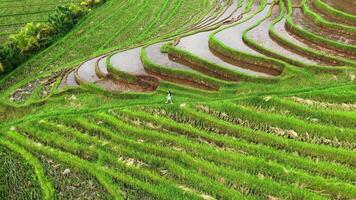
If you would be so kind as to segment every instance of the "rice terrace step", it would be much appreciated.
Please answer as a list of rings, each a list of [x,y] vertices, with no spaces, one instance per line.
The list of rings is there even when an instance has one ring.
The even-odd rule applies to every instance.
[[[356,1],[352,0],[60,0],[0,0],[0,199],[148,199],[265,199],[269,200],[286,199],[356,199]]]

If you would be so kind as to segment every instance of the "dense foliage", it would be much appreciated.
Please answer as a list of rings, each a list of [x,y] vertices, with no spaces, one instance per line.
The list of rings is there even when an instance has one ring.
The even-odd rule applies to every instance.
[[[52,44],[61,37],[70,31],[78,22],[81,18],[93,8],[105,2],[104,0],[86,0],[77,5],[72,3],[65,6],[59,6],[54,12],[54,13],[48,16],[47,22],[28,23],[16,34],[11,34],[5,44],[0,46],[0,72],[8,72],[13,70],[39,51],[47,47]]]

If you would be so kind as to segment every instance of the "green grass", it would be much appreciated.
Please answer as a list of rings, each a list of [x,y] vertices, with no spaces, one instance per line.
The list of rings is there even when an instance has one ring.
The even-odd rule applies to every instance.
[[[17,145],[2,139],[0,142],[1,156],[0,165],[1,163],[0,171],[2,175],[1,178],[1,184],[0,197],[6,199],[20,199],[24,198],[37,199],[41,198],[46,199],[54,199],[54,190],[52,184],[48,180],[40,163],[36,158],[24,149]],[[21,157],[17,156],[18,153]],[[19,184],[20,181],[23,184]]]
[[[202,85],[214,90],[201,89],[176,83],[168,78],[161,81],[156,91],[149,93],[125,92],[109,92],[92,83],[58,89],[62,76],[51,76],[55,72],[73,68],[89,58],[106,54],[108,70],[114,79],[134,80],[138,77],[116,70],[110,64],[110,55],[131,47],[148,45],[178,35],[196,33],[188,29],[210,14],[222,11],[223,7],[211,12],[218,1],[182,0],[111,0],[91,12],[66,36],[0,80],[0,199],[83,199],[87,198],[100,199],[281,199],[356,199],[356,158],[355,154],[356,144],[356,92],[354,59],[332,56],[320,49],[307,48],[299,50],[317,56],[336,61],[343,66],[329,67],[300,65],[299,61],[286,60],[285,55],[278,55],[266,46],[261,46],[248,38],[247,33],[265,20],[256,21],[254,25],[245,30],[243,40],[256,48],[262,55],[249,54],[240,49],[232,49],[210,34],[210,45],[234,59],[283,70],[281,75],[272,79],[257,78],[230,71],[167,43],[161,50],[189,60],[193,64],[200,65],[201,69],[188,71],[172,69],[149,60],[143,47],[140,57],[146,70]],[[291,12],[293,0],[275,2],[282,7],[279,17],[268,27],[271,37],[280,37],[276,41],[292,48],[300,48],[281,36],[273,25]],[[350,32],[351,28],[321,18],[308,9],[307,1],[303,1],[304,8],[314,20],[310,22],[331,28],[342,28]],[[242,10],[252,15],[264,8],[266,1],[249,1]],[[173,92],[173,104],[164,104],[168,89]],[[14,102],[9,99],[16,92],[23,93],[24,98]],[[48,78],[52,79],[49,86],[41,83]],[[20,4],[24,1],[15,1],[14,5]],[[1,0],[0,5],[10,3]],[[234,26],[240,21],[225,27]]]
[[[185,0],[177,12],[177,8],[171,6],[162,13],[160,18],[164,19],[169,18],[168,25],[164,27],[166,34],[162,35],[156,30],[161,28],[159,23],[155,22],[157,19],[155,13],[161,9],[161,2],[165,2],[164,0],[156,1],[150,0],[134,1],[112,0],[92,12],[75,28],[69,34],[46,50],[38,54],[11,74],[0,81],[0,87],[4,89],[8,88],[15,83],[18,84],[27,82],[21,78],[23,73],[33,73],[33,77],[27,77],[31,79],[35,78],[37,72],[43,71],[44,72],[57,71],[69,66],[74,66],[87,58],[107,52],[114,49],[123,49],[143,44],[155,39],[175,35],[182,31],[175,27],[179,27],[191,25],[197,22],[204,13],[213,4],[201,5],[201,1],[189,1]],[[141,34],[141,35],[136,41],[128,42],[127,38],[135,38]],[[173,11],[178,13],[173,18],[169,16]],[[197,9],[201,9],[201,14],[195,15]],[[179,0],[176,0],[170,4],[174,5]],[[148,22],[152,22],[150,26],[146,27]],[[176,31],[172,35],[171,31]]]

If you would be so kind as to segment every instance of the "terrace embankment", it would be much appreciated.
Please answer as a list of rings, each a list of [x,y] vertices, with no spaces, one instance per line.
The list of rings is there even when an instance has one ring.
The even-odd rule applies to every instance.
[[[310,65],[320,65],[329,66],[329,63],[323,62],[322,60],[314,58],[309,58],[301,55],[289,49],[284,47],[272,38],[271,39],[270,31],[277,33],[282,33],[286,34],[285,27],[285,22],[284,18],[285,14],[284,9],[282,13],[279,5],[274,5],[271,11],[271,15],[258,25],[245,33],[244,42],[248,44],[252,48],[253,48],[262,53],[285,61],[295,65],[303,67]],[[284,24],[278,26],[278,30],[275,30],[275,22]],[[284,20],[281,22],[278,20]]]
[[[356,2],[352,0],[325,0],[326,3],[334,8],[344,12],[352,15],[356,15]]]
[[[269,61],[263,61],[266,56],[271,56],[298,66],[337,66],[341,62],[330,57],[320,57],[291,50],[281,43],[271,38],[271,29],[289,40],[305,48],[310,48],[305,38],[299,37],[286,30],[286,21],[279,4],[271,1],[263,5],[263,1],[255,1],[249,10],[247,1],[240,2],[236,1],[227,2],[221,1],[210,11],[210,15],[203,18],[201,22],[196,25],[196,33],[175,39],[169,43],[159,42],[143,48],[140,47],[95,58],[84,63],[77,69],[76,74],[77,82],[97,83],[100,87],[113,91],[122,90],[128,87],[130,91],[138,89],[132,86],[123,85],[110,90],[116,84],[126,83],[131,84],[140,79],[139,76],[148,77],[157,81],[167,81],[194,87],[207,89],[213,85],[206,83],[206,78],[211,77],[219,79],[238,81],[242,79],[238,76],[265,78],[269,79],[282,74],[281,64]],[[233,57],[211,44],[211,38],[224,44],[226,48],[239,52],[250,57],[246,59],[242,57]],[[336,56],[347,57],[349,53],[336,51],[317,44],[312,45],[321,52],[326,51]],[[301,15],[302,19],[296,20],[301,23],[305,17],[299,7],[293,7],[292,20]],[[149,89],[156,88],[154,83]],[[251,60],[251,56],[259,59]],[[298,0],[295,4],[302,3]],[[222,28],[215,32],[216,28]],[[200,77],[197,81],[194,77]],[[214,89],[218,88],[215,83]]]
[[[171,84],[182,85],[207,90],[218,90],[228,84],[235,84],[242,81],[275,81],[290,75],[285,69],[295,66],[320,69],[341,66],[356,66],[356,57],[348,51],[338,49],[337,45],[332,46],[311,41],[291,28],[291,24],[299,27],[312,34],[319,34],[329,40],[345,46],[355,44],[350,33],[336,38],[337,34],[328,34],[332,29],[321,30],[321,26],[308,18],[302,11],[301,2],[311,7],[315,3],[310,1],[289,1],[293,6],[289,9],[287,2],[265,1],[217,1],[205,17],[195,24],[181,27],[186,29],[185,35],[174,37],[142,47],[138,47],[93,57],[79,65],[76,70],[67,72],[58,87],[67,86],[71,87],[83,84],[93,83],[107,91],[152,91],[156,89],[161,81],[165,81]],[[30,90],[24,99],[30,99],[31,95],[37,96],[38,91]]]
[[[235,0],[230,2],[220,2],[227,5],[225,10],[212,18],[215,18],[213,23],[205,24],[201,26],[202,31],[175,40],[174,48],[180,49],[208,62],[213,63],[213,65],[231,70],[250,76],[263,77],[273,77],[270,75],[280,75],[279,71],[268,70],[265,68],[248,63],[238,62],[224,62],[229,60],[217,54],[214,50],[209,49],[209,37],[213,30],[205,30],[212,28],[217,28],[222,26],[226,26],[244,18],[243,11],[247,7],[247,2],[241,3]],[[99,82],[100,77],[115,77],[121,79],[116,76],[110,76],[113,69],[116,74],[127,74],[126,78],[132,76],[150,76],[140,58],[141,47],[112,54],[111,56],[105,56],[95,58],[82,64],[77,70],[77,77],[79,83],[82,78],[84,82]],[[170,52],[166,53],[161,53],[161,48],[164,43],[160,42],[144,48],[146,54],[146,58],[151,62],[161,67],[165,67],[170,69],[177,70],[194,72],[194,74],[201,73],[218,78],[226,79],[230,75],[213,75],[218,71],[212,72],[206,72],[199,62],[194,62],[182,56],[178,56]],[[208,89],[207,84],[190,77],[185,77],[181,75],[175,75],[164,73],[155,73],[151,70],[153,77],[160,76],[161,79],[200,88]],[[252,11],[245,15],[248,16],[258,9],[260,5],[257,1],[253,6]],[[104,87],[112,86],[115,80],[105,84],[98,84]],[[255,21],[250,22],[252,25]],[[263,10],[269,10],[267,8]],[[124,79],[125,77],[120,77]]]
[[[304,29],[314,33],[331,40],[338,41],[338,42],[350,45],[354,45],[356,44],[356,40],[355,35],[351,35],[345,34],[335,33],[335,31],[331,30],[326,27],[322,27],[317,25],[311,20],[306,17],[301,8],[294,8],[292,18],[293,16],[293,22],[297,25],[301,26]]]
[[[319,47],[313,44],[309,44],[305,42],[303,42],[304,40],[286,30],[286,18],[282,18],[281,20],[274,24],[273,29],[272,27],[272,32],[269,33],[270,37],[280,45],[289,50],[289,52],[293,52],[300,55],[304,58],[308,58],[309,59],[314,60],[319,63],[322,64],[333,66],[338,66],[343,65],[338,60],[333,58],[333,57],[327,55],[325,56],[320,56],[324,54],[322,53],[315,55],[314,52],[322,52],[322,50],[329,51],[329,50],[325,48]],[[305,49],[310,49],[310,51],[305,51]]]
[[[77,71],[77,78],[83,76],[84,82],[96,82],[105,89],[109,90],[113,85],[125,82],[132,84],[138,76],[150,76],[158,81],[162,80],[194,87],[206,89],[210,87],[219,88],[217,83],[211,84],[209,77],[231,81],[262,79],[272,79],[281,75],[283,71],[283,63],[265,57],[272,57],[300,67],[311,66],[337,66],[345,64],[342,59],[354,59],[350,52],[345,52],[307,40],[300,35],[291,30],[286,22],[288,8],[282,2],[262,1],[254,1],[251,7],[247,9],[248,1],[241,2],[237,1],[225,2],[221,1],[210,11],[210,15],[203,18],[201,22],[196,24],[194,33],[186,36],[176,38],[169,43],[159,42],[143,47],[136,48],[98,57],[82,64]],[[292,22],[299,26],[307,20],[299,7],[293,7],[291,16]],[[285,41],[301,46],[305,49],[316,48],[316,53],[312,53],[293,49]],[[308,22],[306,30],[327,35],[327,31],[322,32],[316,24]],[[349,38],[342,39],[329,35],[330,39],[352,45],[354,41]],[[293,5],[299,5],[302,1],[293,1]],[[326,56],[322,52],[329,53],[331,57]],[[281,43],[281,37],[287,39]],[[124,85],[121,89],[126,88]]]

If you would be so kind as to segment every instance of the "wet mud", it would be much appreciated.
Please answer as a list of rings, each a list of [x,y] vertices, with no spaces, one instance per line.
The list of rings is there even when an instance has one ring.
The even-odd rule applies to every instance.
[[[272,7],[272,15],[258,26],[248,32],[248,38],[249,38],[269,49],[278,54],[283,55],[291,59],[302,62],[308,65],[314,65],[319,64],[327,66],[331,64],[325,62],[321,60],[317,60],[313,58],[309,58],[289,50],[290,49],[285,48],[278,43],[274,40],[271,37],[269,33],[269,28],[272,24],[274,20],[276,20],[279,16],[279,7],[280,6],[276,5]],[[278,27],[277,32],[280,33],[280,30],[280,29],[284,29],[284,23],[283,25]],[[287,31],[283,30],[281,32],[285,32]]]
[[[95,82],[101,79],[97,76],[95,68],[96,68],[96,63],[99,58],[94,58],[88,61],[87,61],[80,66],[75,73],[76,73],[76,75],[80,80],[80,82]]]
[[[301,8],[294,8],[293,11],[293,22],[301,27],[303,27],[303,29],[308,30],[308,31],[328,39],[336,41],[340,43],[342,43],[350,45],[355,45],[356,43],[356,39],[354,36],[341,34],[334,31],[325,27],[318,26],[311,21],[313,20],[308,19],[304,14]]]
[[[120,71],[122,71],[132,75],[147,75],[147,74],[141,61],[140,57],[141,47],[137,48],[117,53],[112,56],[110,60],[111,65],[116,69]]]

